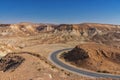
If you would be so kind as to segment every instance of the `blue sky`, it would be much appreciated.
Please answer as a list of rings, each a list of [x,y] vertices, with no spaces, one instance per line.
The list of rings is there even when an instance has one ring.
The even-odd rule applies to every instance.
[[[81,23],[85,22],[100,23],[101,23],[120,24],[120,0],[0,0],[0,23],[10,23],[27,22],[45,23]]]

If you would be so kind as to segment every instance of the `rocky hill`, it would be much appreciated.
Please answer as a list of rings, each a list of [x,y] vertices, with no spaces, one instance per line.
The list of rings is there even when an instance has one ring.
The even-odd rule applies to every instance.
[[[115,48],[100,44],[92,43],[85,43],[87,44],[82,44],[78,45],[70,51],[61,55],[66,61],[71,63],[72,64],[77,66],[83,68],[90,70],[96,71],[98,72],[107,73],[120,74],[120,50]]]

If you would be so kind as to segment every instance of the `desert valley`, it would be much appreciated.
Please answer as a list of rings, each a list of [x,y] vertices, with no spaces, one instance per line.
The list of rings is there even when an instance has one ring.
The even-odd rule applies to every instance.
[[[0,64],[0,80],[114,80],[111,78],[90,78],[86,76],[80,75],[75,74],[66,70],[60,68],[53,64],[48,58],[51,53],[57,50],[68,48],[72,48],[74,49],[67,51],[69,52],[63,52],[60,57],[65,62],[69,64],[67,65],[72,65],[82,69],[89,70],[93,72],[101,73],[105,73],[115,75],[120,75],[120,25],[104,24],[92,23],[70,24],[55,24],[31,23],[21,22],[23,23],[11,24],[0,24],[0,57],[1,55]]]

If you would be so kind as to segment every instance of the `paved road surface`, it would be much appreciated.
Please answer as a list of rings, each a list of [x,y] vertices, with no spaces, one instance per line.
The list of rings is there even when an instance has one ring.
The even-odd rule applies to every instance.
[[[100,78],[115,78],[120,79],[120,75],[115,75],[104,73],[91,72],[86,70],[78,69],[73,67],[66,64],[65,64],[58,59],[57,56],[61,51],[71,50],[73,48],[66,48],[68,49],[64,49],[58,50],[50,54],[49,59],[52,63],[58,67],[73,73],[75,73],[79,75],[88,76],[86,77]]]

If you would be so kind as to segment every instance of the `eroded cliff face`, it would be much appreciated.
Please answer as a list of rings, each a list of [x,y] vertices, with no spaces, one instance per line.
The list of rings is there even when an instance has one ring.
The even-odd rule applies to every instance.
[[[14,36],[12,37],[16,36],[23,37],[29,36],[27,37],[31,36],[38,35],[37,40],[38,38],[40,39],[45,42],[42,43],[50,43],[55,42],[53,43],[63,42],[76,41],[83,42],[94,41],[100,43],[110,44],[112,41],[112,45],[116,46],[117,43],[120,44],[120,26],[118,25],[102,24],[89,23],[75,24],[62,24],[58,25],[50,24],[42,24],[26,23],[20,23],[18,24],[4,25],[4,28],[3,25],[0,25],[1,27],[0,31],[0,35],[3,37],[4,36]],[[117,47],[119,47],[118,45]]]
[[[11,24],[9,25],[5,24],[1,24],[0,26],[1,30],[3,28],[5,28],[4,31],[9,29],[14,32],[16,31],[17,32],[21,32],[19,31],[26,33],[32,32],[32,34],[36,33],[36,32],[40,33],[38,32],[52,32],[54,33],[56,31],[60,31],[58,32],[63,31],[61,32],[67,31],[68,33],[72,33],[76,35],[83,36],[88,36],[92,35],[92,36],[98,33],[99,34],[105,34],[107,30],[108,31],[110,32],[110,31],[114,32],[112,31],[118,31],[120,30],[120,26],[119,25],[99,24],[88,23],[78,24],[62,24],[58,25],[48,24],[41,24],[25,23],[20,23],[18,24]]]
[[[67,32],[72,34],[72,33],[79,36],[88,36],[86,37],[90,36],[94,36],[96,34],[104,34],[111,31],[111,32],[116,31],[118,31],[119,33],[120,27],[119,25],[99,24],[88,23],[78,24],[62,24],[58,25],[48,24],[38,24],[28,23],[24,24],[26,23],[22,24],[24,23],[20,23],[18,24],[9,24],[11,25],[3,24],[5,25],[1,24],[0,26],[1,30],[3,27],[4,33],[5,31],[8,32],[5,30],[11,30],[11,32],[22,32],[27,33],[32,32],[32,34],[36,33],[37,31],[37,33],[42,32],[46,32],[44,33],[49,32],[53,32],[53,33],[57,31],[60,31],[58,32],[63,31],[61,32],[67,31]]]

